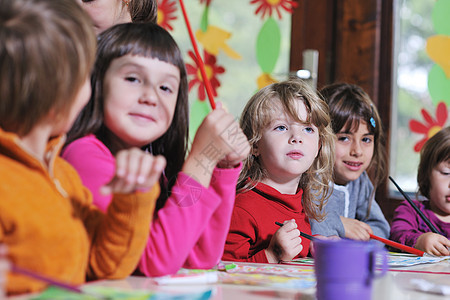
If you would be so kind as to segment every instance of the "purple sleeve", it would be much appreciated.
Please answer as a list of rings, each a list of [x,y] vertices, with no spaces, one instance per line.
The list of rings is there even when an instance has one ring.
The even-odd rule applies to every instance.
[[[211,184],[209,189],[217,195],[221,200],[219,207],[215,211],[210,220],[208,225],[203,232],[199,240],[190,253],[183,267],[188,268],[193,268],[206,269],[211,268],[217,264],[222,257],[226,240],[230,226],[231,218],[234,206],[235,198],[235,193],[237,181],[242,165],[237,168],[229,169],[222,169],[216,168],[212,177]]]
[[[413,247],[416,242],[418,237],[424,233],[419,230],[419,224],[417,218],[417,214],[413,208],[404,200],[395,210],[393,220],[391,226],[390,238],[395,241],[408,246]]]
[[[75,168],[81,178],[83,183],[91,192],[93,196],[93,202],[98,208],[105,213],[111,200],[112,196],[110,195],[102,195],[99,191],[100,187],[109,182],[113,177],[115,170],[115,159],[107,147],[93,136],[87,136],[70,143],[63,151],[61,156]]]

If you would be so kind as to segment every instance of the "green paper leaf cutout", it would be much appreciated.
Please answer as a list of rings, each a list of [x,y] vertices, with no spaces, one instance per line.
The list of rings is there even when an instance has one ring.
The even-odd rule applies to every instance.
[[[209,24],[208,20],[209,10],[209,6],[207,5],[205,5],[205,8],[203,12],[200,25],[200,29],[204,32],[206,32]]]
[[[281,34],[279,26],[273,18],[268,18],[266,22],[263,25],[257,37],[256,52],[257,61],[263,72],[268,74],[272,73],[274,69],[280,53],[281,38]]]
[[[446,103],[450,108],[450,78],[447,78],[443,70],[439,65],[435,64],[431,69],[428,75],[428,89],[434,105],[437,106],[438,103],[442,101]]]
[[[450,12],[450,1],[448,0],[439,0],[435,3],[432,14],[432,19],[435,30],[437,34],[446,35],[450,35],[450,24],[449,20]]]
[[[208,101],[204,101],[196,100],[191,104],[190,111],[189,133],[190,140],[192,141],[198,128],[202,122],[203,120],[210,111],[211,110]]]

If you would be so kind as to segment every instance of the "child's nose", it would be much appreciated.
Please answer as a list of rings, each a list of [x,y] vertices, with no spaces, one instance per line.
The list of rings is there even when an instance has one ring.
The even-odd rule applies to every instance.
[[[358,142],[353,142],[352,145],[350,154],[353,156],[358,157],[362,155],[362,151],[361,146]]]
[[[139,98],[139,102],[143,104],[154,105],[156,105],[157,97],[157,92],[154,88],[150,87],[143,87],[141,94]]]

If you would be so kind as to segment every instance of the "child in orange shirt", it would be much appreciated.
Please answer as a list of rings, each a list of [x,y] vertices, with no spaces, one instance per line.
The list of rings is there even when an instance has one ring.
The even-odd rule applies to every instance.
[[[89,99],[91,89],[89,80],[95,57],[96,38],[88,16],[74,0],[0,0],[0,79],[0,196],[0,243],[8,247],[8,258],[13,265],[62,281],[76,285],[83,283],[86,279],[122,278],[128,275],[135,269],[145,245],[156,200],[159,194],[158,180],[165,165],[165,158],[154,157],[136,148],[128,149],[117,153],[115,177],[102,188],[104,193],[114,193],[108,212],[103,213],[92,204],[91,194],[82,184],[77,172],[58,155],[65,140],[64,134],[70,128],[79,112]],[[13,272],[7,276],[6,294],[14,294],[38,291],[46,287],[44,283]]]

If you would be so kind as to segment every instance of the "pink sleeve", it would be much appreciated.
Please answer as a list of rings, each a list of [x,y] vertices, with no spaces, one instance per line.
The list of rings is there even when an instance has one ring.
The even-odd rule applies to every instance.
[[[76,140],[65,147],[61,155],[66,160],[75,168],[81,178],[83,183],[91,192],[93,196],[93,202],[98,208],[105,213],[112,198],[110,195],[106,196],[99,193],[100,187],[109,182],[113,177],[115,170],[115,159],[107,147],[93,136],[88,136],[80,139]]]
[[[210,220],[208,225],[203,232],[199,240],[190,253],[183,267],[190,268],[209,269],[216,265],[222,257],[227,236],[230,226],[231,218],[234,206],[236,185],[242,165],[233,169],[222,169],[216,168],[214,172],[209,190],[213,190],[216,195],[221,199],[220,205],[215,211]]]
[[[177,181],[172,190],[171,196],[167,200],[165,204],[158,212],[152,223],[149,239],[139,264],[139,270],[147,276],[161,276],[175,273],[181,268],[203,232],[208,225],[208,222],[214,212],[218,207],[220,203],[220,199],[212,192],[184,173],[179,173]]]

